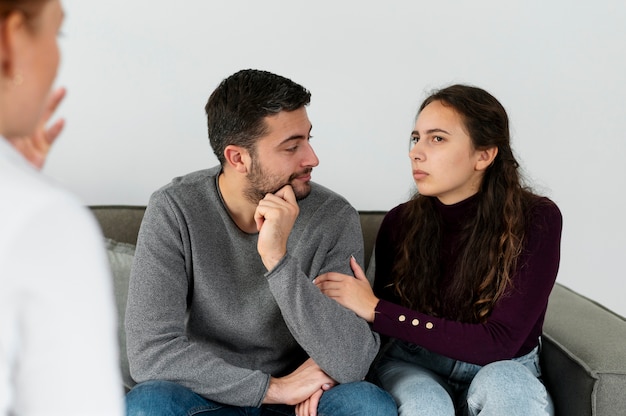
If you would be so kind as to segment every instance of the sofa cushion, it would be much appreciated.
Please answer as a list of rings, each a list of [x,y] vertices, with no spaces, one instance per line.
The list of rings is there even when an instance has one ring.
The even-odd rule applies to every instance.
[[[135,250],[135,246],[131,244],[118,242],[111,239],[105,239],[105,243],[114,283],[114,289],[118,318],[118,335],[120,354],[120,364],[124,386],[128,390],[135,384],[130,375],[126,347],[126,339],[124,325],[124,321],[130,273]]]

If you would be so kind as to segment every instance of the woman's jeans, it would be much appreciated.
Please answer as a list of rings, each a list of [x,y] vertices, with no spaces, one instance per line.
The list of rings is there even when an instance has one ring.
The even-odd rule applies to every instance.
[[[539,346],[524,356],[512,360],[500,361],[481,366],[455,360],[431,352],[419,346],[394,339],[375,366],[373,374],[377,383],[391,393],[398,405],[399,416],[435,416],[444,415],[519,416],[554,415],[553,405],[545,387],[539,378],[541,374],[539,364]]]
[[[295,416],[294,406],[280,405],[263,405],[259,407],[238,407],[225,405],[211,401],[178,384],[165,381],[147,381],[137,385],[126,395],[126,411],[128,416],[148,415],[153,416],[161,415],[184,416],[198,415],[211,416]],[[318,406],[318,416],[388,416],[397,415],[396,405],[389,394],[373,384],[366,382],[357,382],[338,385],[323,393]]]

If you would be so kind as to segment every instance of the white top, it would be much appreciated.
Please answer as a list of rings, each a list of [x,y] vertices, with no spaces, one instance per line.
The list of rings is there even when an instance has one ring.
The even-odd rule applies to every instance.
[[[32,167],[4,138],[0,137],[0,415],[123,415],[123,393],[118,361],[118,352],[112,282],[101,233],[93,217],[78,201]]]

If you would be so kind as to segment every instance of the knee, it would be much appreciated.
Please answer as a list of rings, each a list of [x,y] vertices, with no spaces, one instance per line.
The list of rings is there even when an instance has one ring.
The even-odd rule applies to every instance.
[[[525,366],[515,361],[501,361],[486,365],[476,375],[470,384],[467,396],[467,403],[470,408],[478,409],[493,408],[497,407],[507,412],[501,414],[545,414],[537,411],[544,411],[550,407],[550,401],[547,391],[541,381]]]
[[[136,384],[127,395],[127,400],[132,401],[148,397],[151,401],[158,400],[165,400],[169,397],[175,396],[182,387],[175,383],[161,380],[152,380]]]
[[[399,415],[425,415],[429,416],[442,415],[450,415],[455,413],[453,398],[453,392],[444,379],[432,372],[421,367],[400,365],[387,367],[379,375],[380,385],[391,394],[397,405]]]
[[[369,382],[355,382],[353,383],[341,384],[324,393],[320,402],[318,415],[322,416],[329,415],[367,415],[378,416],[397,415],[397,407],[391,395],[379,387]]]
[[[426,416],[455,415],[454,401],[447,389],[440,385],[434,384],[423,384],[418,388],[411,391],[404,391],[402,395],[394,396],[398,406],[398,414],[402,416],[406,415],[413,416],[423,415]]]
[[[519,394],[519,388],[523,386],[531,386],[541,382],[523,365],[514,361],[499,361],[487,365],[480,369],[470,384],[469,391],[481,389],[488,391],[497,391],[510,392],[510,394]]]
[[[194,400],[197,395],[191,391],[182,386],[172,382],[159,380],[153,380],[137,384],[126,396],[126,414],[129,416],[160,415],[181,414],[177,413],[184,404]]]
[[[397,407],[395,401],[389,393],[381,388],[369,382],[360,382],[362,391],[360,394],[363,412],[357,414],[378,415],[382,416],[385,415],[397,415]]]

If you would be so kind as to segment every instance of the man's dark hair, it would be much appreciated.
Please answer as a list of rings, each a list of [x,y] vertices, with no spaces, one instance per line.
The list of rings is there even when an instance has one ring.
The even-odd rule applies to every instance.
[[[209,139],[214,152],[223,167],[225,163],[224,150],[228,145],[238,145],[253,153],[257,139],[266,133],[265,117],[284,111],[293,111],[309,104],[311,95],[309,91],[300,85],[284,77],[266,71],[247,69],[238,72],[223,80],[208,99],[205,109],[207,117],[208,133]]]

